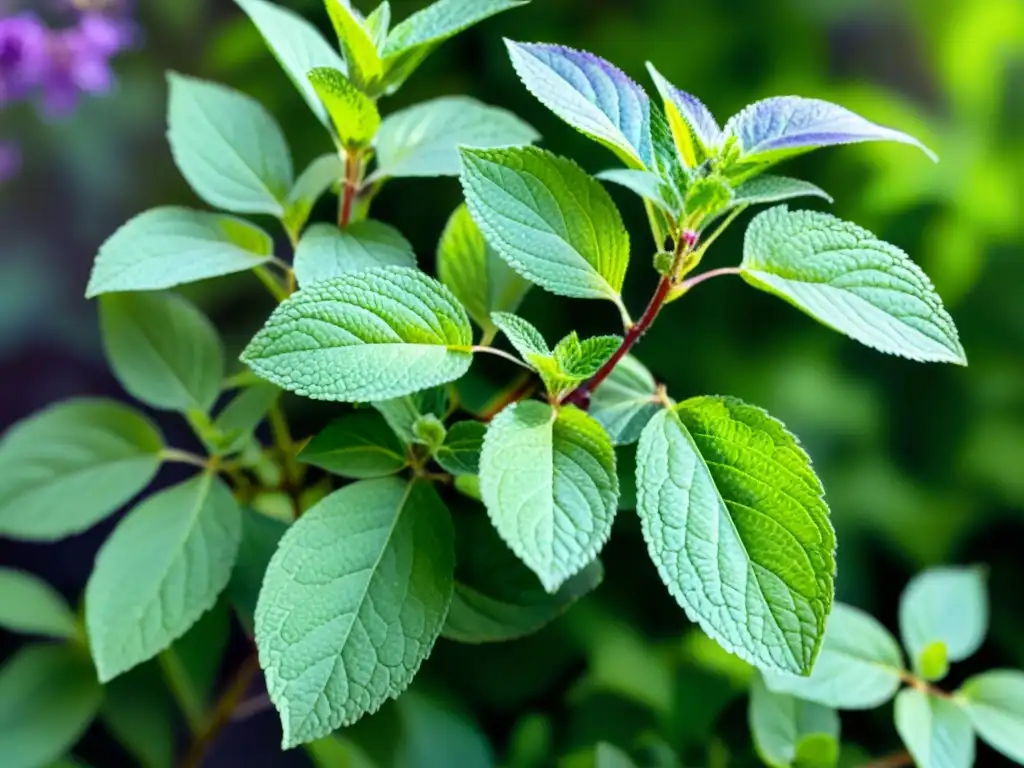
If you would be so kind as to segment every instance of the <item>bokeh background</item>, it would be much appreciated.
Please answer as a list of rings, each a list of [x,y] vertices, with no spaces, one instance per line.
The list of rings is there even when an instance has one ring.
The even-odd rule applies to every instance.
[[[784,169],[819,184],[837,199],[829,209],[905,249],[931,276],[962,332],[969,368],[927,366],[881,356],[817,325],[785,304],[729,278],[710,282],[668,309],[638,351],[676,399],[705,393],[732,394],[767,408],[801,437],[824,481],[839,538],[839,597],[870,611],[895,630],[898,595],[911,575],[931,564],[984,563],[990,570],[993,630],[979,657],[954,668],[949,684],[990,666],[1024,667],[1024,420],[1024,4],[1017,0],[536,0],[529,6],[497,17],[442,47],[385,110],[440,95],[465,93],[515,111],[541,130],[544,145],[595,172],[615,164],[611,154],[573,132],[528,95],[508,63],[500,37],[563,43],[608,57],[645,86],[647,58],[677,85],[698,95],[723,119],[758,97],[789,93],[826,98],[920,137],[943,158],[937,166],[907,147],[870,145],[818,152]],[[94,305],[81,298],[92,260],[100,243],[129,217],[157,204],[201,205],[176,172],[165,139],[166,69],[225,82],[260,99],[283,123],[299,167],[330,148],[325,135],[240,11],[228,0],[144,0],[137,5],[141,44],[116,60],[118,86],[106,97],[88,99],[66,120],[44,122],[29,104],[0,111],[0,138],[22,145],[21,172],[0,185],[0,429],[55,400],[79,394],[124,396],[102,360]],[[471,648],[442,641],[417,687],[444,696],[466,717],[456,725],[421,723],[421,741],[466,738],[503,759],[567,752],[601,739],[620,744],[645,765],[668,765],[668,749],[686,766],[754,765],[745,723],[746,671],[702,641],[667,595],[646,557],[635,516],[624,512],[605,555],[606,580],[599,592],[539,636],[501,647]],[[392,181],[375,203],[374,215],[401,228],[429,270],[444,221],[460,200],[456,179]],[[99,544],[112,527],[106,524],[71,541],[45,547],[0,542],[0,562],[40,573],[71,599],[78,599]],[[249,275],[202,284],[190,292],[223,328],[230,349],[239,349],[271,307]],[[229,728],[207,762],[213,766],[304,765],[301,753],[279,756],[274,713],[258,712]],[[574,328],[588,334],[616,331],[617,317],[610,305],[557,299],[536,290],[522,310],[553,339]],[[848,764],[899,749],[890,710],[843,716]],[[634,257],[626,298],[638,312],[653,282],[646,264],[653,251],[640,202],[613,189],[632,235]],[[100,768],[133,764],[98,727],[78,751]],[[393,707],[354,730],[362,744],[386,754]],[[738,264],[747,216],[712,250],[707,266]],[[440,765],[414,745],[381,765]],[[330,29],[318,0],[287,0],[286,4]],[[156,416],[171,439],[186,447],[190,438],[177,420]],[[421,0],[391,0],[398,20],[421,6]],[[980,747],[978,765],[1005,764]],[[18,640],[3,634],[0,655],[15,649]],[[329,219],[333,202],[327,200],[313,217]]]

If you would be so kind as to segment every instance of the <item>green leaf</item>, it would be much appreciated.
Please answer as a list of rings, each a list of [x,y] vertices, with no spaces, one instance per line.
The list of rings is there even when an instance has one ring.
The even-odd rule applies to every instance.
[[[637,766],[626,752],[611,743],[602,741],[597,743],[594,747],[571,755],[559,762],[559,768],[637,768]]]
[[[461,421],[453,425],[448,431],[444,441],[434,458],[444,470],[456,476],[479,474],[480,455],[487,426],[479,422],[469,421]]]
[[[199,196],[213,207],[240,213],[261,213],[281,217],[294,180],[291,155],[283,133],[271,114],[258,102],[246,95],[219,84],[170,73],[168,77],[170,91],[168,121],[168,137],[175,162],[182,174]]]
[[[295,253],[294,268],[299,285],[305,288],[317,282],[355,272],[362,272],[376,267],[391,266],[416,268],[416,257],[410,244],[397,229],[377,221],[365,220],[350,224],[345,230],[339,230],[335,225],[319,224],[311,226],[303,236]]]
[[[53,406],[13,426],[0,443],[0,534],[26,540],[53,541],[85,530],[122,506],[149,484],[160,466],[164,440],[155,425],[132,409],[112,401],[80,399]]]
[[[914,360],[966,364],[966,358],[952,320],[925,274],[899,249],[874,237],[870,232],[826,214],[807,211],[790,212],[784,205],[756,216],[747,231],[742,272],[744,279],[755,287],[776,294],[829,327],[875,349]]]
[[[390,94],[396,91],[430,54],[445,41],[462,31],[496,14],[526,4],[529,0],[439,0],[404,20],[391,30],[383,50],[385,63],[387,89]]]
[[[441,419],[431,413],[419,417],[413,425],[413,432],[416,443],[427,448],[428,455],[432,456],[437,453],[447,436],[447,431]]]
[[[605,381],[593,392],[590,413],[609,435],[614,445],[628,445],[638,441],[644,428],[661,406],[657,391],[657,383],[648,369],[635,357],[627,355],[619,362]]]
[[[611,63],[590,53],[556,45],[521,43],[505,40],[515,70],[531,93],[563,120],[585,135],[609,148],[631,168],[655,168],[654,155],[651,139],[651,110],[649,98],[642,88]]]
[[[453,587],[454,547],[450,516],[431,485],[387,478],[356,483],[336,492],[305,513],[285,535],[267,571],[256,612],[256,639],[271,698],[281,714],[285,748],[316,739],[353,722],[404,691],[435,643],[448,611]]]
[[[325,0],[325,4],[336,33],[348,67],[348,76],[355,87],[362,91],[371,92],[375,91],[383,76],[384,65],[374,40],[356,11],[354,11],[347,0]]]
[[[74,639],[80,636],[74,615],[62,596],[52,587],[44,581],[27,572],[0,567],[0,627],[18,633],[47,636],[62,639]]]
[[[172,207],[161,207],[144,212],[123,225],[100,247],[86,291],[87,299],[113,292],[159,290],[206,279],[250,270],[267,262],[273,254],[273,240],[263,230],[243,220],[228,216]]]
[[[819,656],[809,677],[802,677],[769,673],[765,674],[766,685],[775,692],[792,694],[800,698],[841,709],[872,709],[888,702],[900,687],[903,664],[902,654],[896,641],[877,620],[860,610],[837,602],[833,607]]]
[[[241,536],[241,512],[228,487],[212,475],[204,474],[152,496],[129,513],[99,551],[86,591],[86,623],[92,652],[102,683],[155,656],[184,634],[207,611],[211,609],[230,578]]]
[[[347,79],[340,70],[328,68],[312,69],[308,76],[313,87],[327,109],[334,124],[339,141],[345,148],[358,150],[367,147],[372,141],[381,125],[380,115],[374,101]],[[340,6],[339,0],[329,0],[329,7]]]
[[[832,203],[833,199],[829,194],[815,185],[799,179],[773,175],[762,175],[748,181],[737,187],[730,207],[776,203],[800,197],[818,197]]]
[[[480,461],[481,492],[493,525],[512,551],[537,575],[546,590],[552,594],[595,559],[609,536],[617,505],[618,491],[614,450],[606,434],[592,418],[574,407],[555,408],[536,401],[523,401],[506,408],[489,424]]]
[[[285,225],[295,240],[307,222],[313,207],[324,193],[343,179],[345,173],[344,162],[337,153],[330,153],[319,157],[311,163],[296,181],[288,197],[284,219]]]
[[[396,474],[408,465],[405,448],[380,415],[369,411],[357,411],[334,420],[322,431],[311,440],[298,456],[299,461],[321,468],[339,476],[355,479],[377,478]]]
[[[496,312],[491,315],[493,323],[504,335],[524,360],[528,360],[534,356],[547,357],[551,355],[551,351],[542,335],[531,323],[513,314],[505,312]]]
[[[558,295],[581,298],[606,298],[618,302],[629,258],[629,238],[619,213],[606,190],[573,162],[534,147],[511,147],[491,150],[463,150],[463,185],[469,209],[488,241],[515,270],[536,284]]]
[[[100,322],[105,351],[114,373],[130,395],[156,408],[186,412],[193,410],[209,412],[219,395],[224,375],[224,359],[220,339],[212,323],[193,305],[178,295],[167,293],[123,293],[103,295],[100,300]]]
[[[105,687],[100,717],[106,727],[117,740],[138,762],[142,768],[170,768],[173,764],[176,714],[171,699],[165,692],[157,664],[146,664],[112,681]]]
[[[451,608],[443,632],[444,637],[459,642],[476,644],[509,641],[535,633],[561,615],[574,603],[596,588],[603,580],[603,568],[599,560],[595,560],[565,582],[555,594],[549,594],[541,586],[534,575],[517,558],[496,533],[493,527],[474,505],[473,509],[456,517],[456,582]]]
[[[553,357],[563,371],[575,379],[584,380],[596,374],[609,359],[618,351],[624,340],[620,336],[597,336],[580,341],[576,333],[572,332],[557,344],[553,351]]]
[[[365,18],[365,27],[373,40],[375,45],[378,50],[383,50],[391,24],[391,8],[388,0],[384,0]]]
[[[944,648],[941,661],[959,662],[973,655],[981,646],[988,628],[988,601],[985,569],[979,568],[939,567],[927,570],[912,579],[901,596],[900,607],[900,629],[904,645],[917,672],[923,675],[922,654],[936,643],[941,643]],[[947,664],[931,663],[933,675],[926,675],[927,679],[940,679],[945,676]],[[937,652],[933,647],[930,652],[934,656]]]
[[[970,720],[965,712],[951,700],[930,695],[912,688],[906,688],[896,696],[894,717],[897,730],[918,768],[970,768],[974,765],[975,751],[975,738]]]
[[[378,166],[368,181],[390,178],[415,177],[458,176],[460,172],[459,146],[466,146],[483,148],[533,143],[540,137],[535,130],[512,113],[462,96],[434,99],[388,115],[382,122],[376,143]]]
[[[686,168],[695,168],[718,152],[723,139],[722,131],[710,110],[697,98],[677,88],[664,78],[649,61],[646,66],[663,101],[666,117],[677,152]]]
[[[494,768],[497,763],[492,747],[477,723],[453,704],[439,698],[424,695],[413,689],[397,700],[396,707],[402,730],[402,736],[393,768]]]
[[[471,318],[484,331],[485,337],[493,335],[498,331],[491,318],[493,312],[515,312],[532,285],[508,266],[488,244],[469,212],[463,203],[450,217],[440,240],[437,255],[437,270],[439,279],[452,290]]]
[[[358,402],[395,398],[457,379],[467,371],[472,359],[472,331],[464,309],[447,288],[417,270],[398,267],[383,267],[333,278],[303,289],[282,303],[241,356],[257,375],[285,389],[313,399]]]
[[[311,24],[294,12],[265,0],[234,0],[256,26],[272,52],[314,113],[325,126],[330,125],[330,118],[324,106],[307,77],[309,72],[318,67],[329,67],[346,72],[347,68],[342,58]]]
[[[698,397],[655,415],[643,431],[637,455],[638,508],[649,553],[667,587],[689,616],[726,649],[761,668],[808,674],[817,656],[834,595],[835,539],[820,483],[797,440],[766,412],[731,398]]]
[[[24,648],[5,662],[0,669],[0,747],[4,768],[43,768],[64,755],[85,732],[100,706],[102,690],[87,659],[72,647],[61,645],[35,645]]]
[[[281,389],[261,382],[245,388],[231,401],[217,417],[213,425],[214,430],[221,439],[217,453],[229,453],[242,450],[250,442],[256,429],[280,397]]]
[[[413,444],[417,442],[413,427],[422,415],[431,414],[442,419],[446,417],[448,408],[448,396],[447,389],[443,387],[435,387],[395,399],[371,403],[372,407],[380,413],[394,433],[406,444]]]
[[[785,694],[772,693],[759,676],[752,682],[748,711],[750,728],[758,754],[766,764],[775,768],[788,768],[797,764],[809,768],[824,768],[837,764],[839,754],[840,722],[835,710]],[[805,744],[812,744],[816,749],[826,741],[831,748],[823,750],[832,758],[811,763],[800,761],[801,752],[809,751]]]
[[[242,535],[236,560],[226,592],[236,612],[249,634],[253,632],[255,611],[259,593],[269,563],[288,527],[286,523],[245,508],[242,513]]]
[[[673,187],[656,174],[648,171],[631,169],[620,169],[616,168],[600,172],[596,175],[597,179],[614,183],[632,191],[643,199],[652,203],[674,219],[678,219],[682,211],[683,205]]]
[[[1024,730],[1024,672],[1017,670],[993,670],[970,678],[956,694],[956,699],[964,708],[979,736],[992,747],[1019,764],[1024,764],[1024,739],[1020,738]]]
[[[315,768],[379,768],[355,742],[336,733],[306,744],[305,749]]]

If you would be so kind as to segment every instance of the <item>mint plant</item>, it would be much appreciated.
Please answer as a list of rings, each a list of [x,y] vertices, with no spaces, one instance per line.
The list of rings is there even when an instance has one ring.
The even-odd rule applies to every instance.
[[[333,148],[296,176],[286,138],[266,109],[244,93],[171,73],[168,141],[181,174],[212,211],[163,207],[143,213],[119,229],[100,249],[86,294],[98,298],[106,356],[126,391],[150,408],[180,413],[206,449],[202,456],[169,446],[149,418],[129,406],[91,399],[57,405],[13,427],[0,446],[0,534],[50,542],[89,528],[143,492],[165,462],[195,465],[195,477],[151,495],[128,513],[98,554],[79,622],[40,585],[22,585],[24,613],[5,624],[66,639],[66,645],[25,650],[7,679],[54,678],[72,663],[83,680],[78,706],[49,742],[50,754],[19,753],[14,765],[41,766],[71,745],[97,710],[104,687],[159,658],[194,734],[188,764],[194,765],[259,669],[282,722],[285,748],[315,742],[371,713],[406,690],[440,637],[467,643],[499,642],[536,632],[602,582],[601,554],[620,506],[620,476],[636,474],[637,508],[651,560],[677,604],[712,638],[764,674],[752,697],[752,727],[769,764],[790,764],[809,736],[836,735],[835,707],[878,706],[908,681],[896,712],[900,730],[919,765],[942,765],[922,740],[948,716],[1020,761],[1021,687],[1015,672],[978,678],[955,697],[935,696],[929,683],[976,649],[985,624],[936,607],[933,585],[913,589],[903,631],[915,673],[905,671],[895,641],[853,609],[834,605],[835,537],[821,484],[796,437],[764,410],[731,397],[675,395],[633,353],[654,323],[672,324],[673,304],[706,280],[734,274],[864,345],[917,361],[966,364],[956,328],[926,276],[899,248],[830,215],[778,205],[752,219],[739,265],[697,271],[720,236],[750,207],[829,195],[807,182],[766,173],[785,159],[826,146],[892,140],[930,152],[913,138],[823,101],[787,96],[756,102],[720,126],[704,105],[650,68],[659,101],[603,58],[558,46],[507,42],[510,60],[527,88],[559,117],[612,152],[623,166],[592,176],[573,161],[536,147],[537,131],[503,109],[452,95],[389,114],[381,109],[434,48],[476,22],[525,3],[515,0],[440,0],[392,27],[387,1],[365,17],[344,0],[325,1],[339,44],[329,44],[307,21],[266,0],[238,0],[323,127]],[[259,651],[214,708],[183,692],[179,663],[167,658],[221,600],[232,604]],[[466,202],[452,213],[438,246],[436,278],[424,273],[403,234],[371,216],[374,198],[391,178],[459,176]],[[198,309],[168,288],[238,272],[252,272],[280,304],[229,367],[216,329]],[[585,339],[574,332],[553,344],[516,311],[532,286],[559,296],[611,302],[609,334]],[[656,289],[636,320],[621,293],[636,246],[603,182],[622,185],[642,199],[650,224]],[[352,405],[315,435],[294,439],[283,394]],[[499,357],[518,376],[477,408],[460,382],[482,354]],[[292,246],[292,259],[275,251],[273,236],[239,215],[275,216]],[[328,192],[338,193],[336,220],[310,223],[313,206]],[[621,467],[615,447],[636,444],[636,467]],[[100,682],[81,670],[86,646]],[[780,718],[791,743],[774,744]],[[974,591],[954,575],[950,591]],[[17,703],[17,684],[0,691]]]

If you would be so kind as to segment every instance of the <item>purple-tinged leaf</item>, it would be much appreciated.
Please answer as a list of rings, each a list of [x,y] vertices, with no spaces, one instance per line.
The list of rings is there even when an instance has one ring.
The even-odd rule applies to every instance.
[[[878,125],[844,108],[822,100],[791,96],[770,98],[752,104],[730,119],[725,128],[726,134],[737,138],[745,160],[754,159],[773,162],[820,147],[871,141],[889,141],[916,146],[936,162],[936,155],[916,139],[902,132]]]
[[[649,61],[647,67],[659,93],[664,101],[665,109],[675,142],[686,165],[693,168],[709,156],[721,144],[723,133],[712,113],[699,99],[677,88],[661,75]]]
[[[563,120],[584,134],[607,146],[630,167],[656,170],[651,138],[651,107],[649,98],[642,88],[619,69],[605,60],[592,54],[557,45],[522,43],[506,40],[512,62],[518,74],[530,92]]]

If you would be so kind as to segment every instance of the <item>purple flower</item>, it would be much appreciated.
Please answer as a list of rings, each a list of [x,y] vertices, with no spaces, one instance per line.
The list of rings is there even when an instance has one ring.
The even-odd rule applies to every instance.
[[[12,142],[8,142],[0,141],[0,184],[5,182],[17,174],[20,169],[21,163],[21,154],[18,145]]]
[[[113,82],[113,74],[109,64],[109,55],[102,46],[96,46],[79,26],[51,33],[49,44],[47,67],[41,83],[43,110],[50,117],[61,117],[70,113],[76,106],[81,93],[100,94],[109,90]]]
[[[48,30],[34,14],[25,13],[14,16],[0,19],[0,107],[12,101],[22,98],[39,84],[47,68],[47,56]]]

